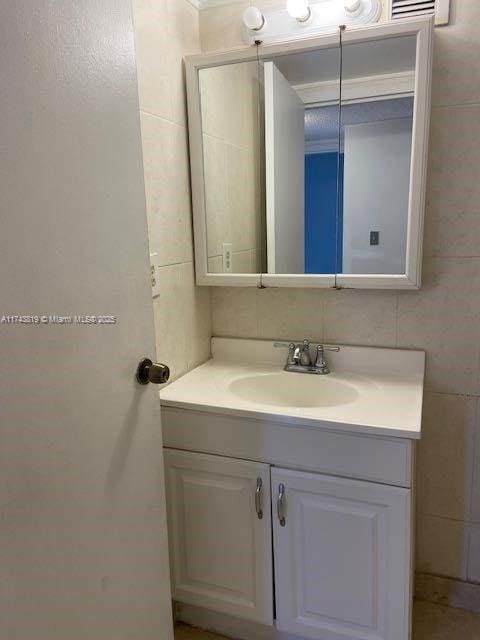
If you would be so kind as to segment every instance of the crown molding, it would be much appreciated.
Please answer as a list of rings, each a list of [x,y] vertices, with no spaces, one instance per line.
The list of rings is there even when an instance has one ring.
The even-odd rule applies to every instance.
[[[229,5],[239,4],[245,0],[187,0],[191,4],[200,10]],[[313,4],[316,4],[320,0],[312,0]],[[446,2],[449,0],[436,0],[442,2]],[[383,0],[387,2],[391,2],[391,0]],[[281,3],[279,0],[279,6]]]
[[[237,4],[243,1],[241,0],[187,0],[196,6],[201,10],[233,4]]]

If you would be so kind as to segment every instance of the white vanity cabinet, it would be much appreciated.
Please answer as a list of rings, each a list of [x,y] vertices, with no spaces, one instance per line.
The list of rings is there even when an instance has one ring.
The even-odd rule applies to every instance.
[[[273,634],[287,632],[295,637],[322,640],[405,640],[409,639],[411,552],[410,527],[411,489],[277,467],[266,464],[166,448],[165,453],[166,483],[172,570],[173,598],[179,602],[274,627]]]
[[[178,620],[239,640],[410,640],[411,628],[415,442],[420,438],[425,358],[424,352],[339,345],[338,350],[328,351],[329,375],[301,375],[283,370],[287,352],[271,341],[212,338],[212,358],[161,391],[163,441],[165,456],[168,518],[173,593]]]

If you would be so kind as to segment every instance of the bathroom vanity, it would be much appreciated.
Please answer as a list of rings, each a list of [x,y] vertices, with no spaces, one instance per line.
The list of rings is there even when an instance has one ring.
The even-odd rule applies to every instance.
[[[324,354],[330,374],[308,375],[284,370],[288,345],[268,341],[212,338],[213,358],[161,391],[170,550],[173,594],[180,620],[245,640],[285,638],[313,638],[319,640],[408,640],[411,628],[414,470],[415,441],[420,438],[425,353],[417,351],[344,346]]]

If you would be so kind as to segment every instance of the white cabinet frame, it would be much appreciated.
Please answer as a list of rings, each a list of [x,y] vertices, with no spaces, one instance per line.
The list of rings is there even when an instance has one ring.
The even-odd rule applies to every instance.
[[[247,460],[174,449],[164,449],[173,599],[182,605],[180,619],[230,636],[254,640],[286,640],[297,637],[303,640],[407,640],[411,634],[412,572],[412,489],[287,468]],[[260,479],[263,487],[261,500],[256,503],[254,495]],[[263,512],[262,518],[257,517],[259,507]],[[275,618],[273,608],[274,596],[276,605]]]
[[[430,86],[431,82],[433,17],[424,17],[346,29],[341,37],[344,44],[412,35],[417,37],[414,110],[407,238],[406,273],[399,275],[346,274],[216,274],[208,272],[207,237],[202,130],[199,85],[199,71],[205,68],[257,60],[257,47],[252,47],[223,52],[197,55],[186,58],[186,70],[193,212],[196,280],[197,285],[255,287],[288,287],[388,289],[418,289],[421,284],[421,273],[430,107]],[[318,37],[258,47],[258,58],[262,60],[277,56],[335,47],[339,47],[339,30]]]

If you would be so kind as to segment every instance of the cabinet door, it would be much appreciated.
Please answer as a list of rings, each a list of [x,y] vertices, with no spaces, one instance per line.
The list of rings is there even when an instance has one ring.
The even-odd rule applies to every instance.
[[[165,459],[167,500],[173,595],[175,600],[267,624],[273,624],[273,580],[272,569],[270,476],[268,465],[208,455],[165,449]]]
[[[408,640],[410,624],[410,491],[402,488],[272,468],[272,491],[274,502],[283,493],[279,514],[274,504],[274,550],[277,626],[279,630],[324,640]],[[279,516],[284,516],[283,527]]]

